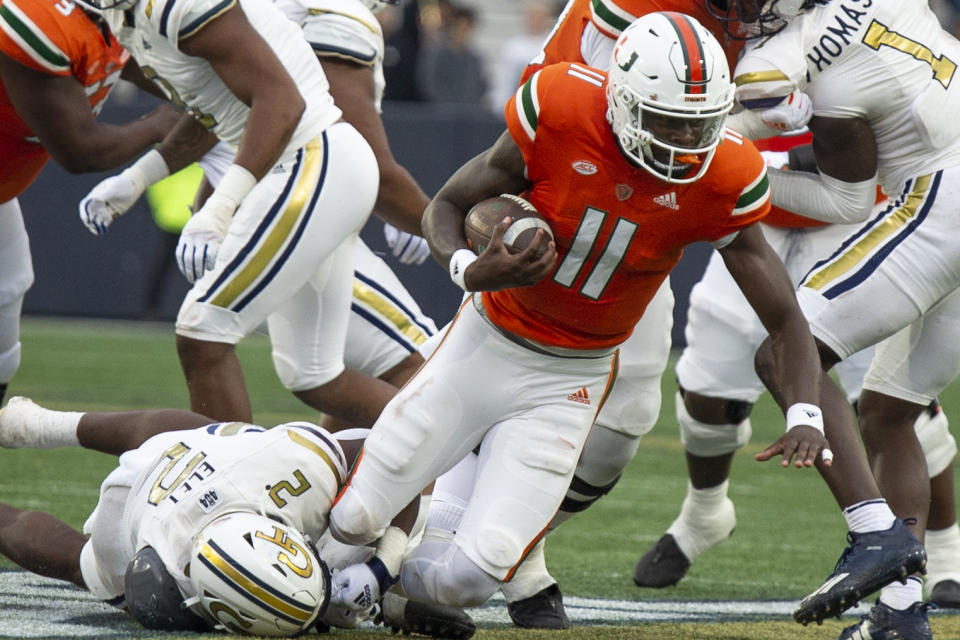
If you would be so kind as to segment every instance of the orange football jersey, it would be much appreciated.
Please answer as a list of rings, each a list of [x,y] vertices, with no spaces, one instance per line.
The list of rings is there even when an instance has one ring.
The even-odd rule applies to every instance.
[[[69,0],[0,0],[0,52],[35,71],[53,76],[72,76],[83,86],[94,114],[98,113],[111,88],[117,81],[129,55],[105,28],[102,32],[79,7]],[[0,158],[0,202],[6,202],[20,195],[37,176],[49,157],[28,126],[14,109],[5,88],[0,82]]]
[[[699,241],[718,241],[763,217],[769,211],[769,191],[764,160],[751,142],[728,130],[706,174],[696,182],[682,185],[663,181],[625,159],[606,120],[605,73],[581,65],[565,63],[547,67],[534,74],[504,109],[509,132],[523,154],[532,188],[524,195],[548,221],[554,233],[559,256],[554,272],[536,285],[482,294],[488,318],[507,331],[542,344],[577,349],[597,349],[619,344],[628,337],[661,283],[680,259],[684,246]]]
[[[571,0],[566,6],[557,23],[544,45],[542,59],[528,65],[521,79],[521,84],[527,80],[533,72],[545,66],[561,62],[585,62],[582,54],[581,41],[583,32],[588,23],[592,24],[603,34],[615,41],[625,28],[638,17],[657,11],[671,11],[684,13],[693,17],[710,30],[724,48],[731,71],[733,70],[744,42],[733,39],[726,32],[723,24],[707,11],[703,0]]]

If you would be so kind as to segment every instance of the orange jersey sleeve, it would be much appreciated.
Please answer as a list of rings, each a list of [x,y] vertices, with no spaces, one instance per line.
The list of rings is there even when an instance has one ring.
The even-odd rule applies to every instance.
[[[548,65],[563,62],[584,62],[582,36],[587,25],[591,24],[602,34],[612,40],[616,40],[625,28],[638,17],[657,11],[673,11],[688,14],[695,18],[711,31],[724,48],[732,72],[743,45],[742,41],[732,39],[726,32],[723,24],[710,14],[700,0],[573,0],[565,9],[544,45],[540,54],[525,70],[521,79],[521,84],[526,81],[533,72]]]
[[[710,169],[699,181],[689,184],[666,183],[623,157],[606,119],[605,72],[566,62],[536,71],[504,109],[509,131],[524,157],[531,189],[524,195],[548,221],[554,233],[559,257],[554,272],[537,285],[482,294],[489,319],[506,330],[544,345],[576,349],[594,349],[617,345],[627,338],[657,289],[679,260],[686,245],[699,241],[716,242],[763,217],[769,209],[769,192],[763,158],[751,143],[731,131],[720,145]]]
[[[100,29],[79,7],[69,0],[0,0],[0,53],[31,69],[43,74],[60,77],[73,76],[84,88],[94,113],[98,113],[111,88],[116,82],[129,55],[108,31]],[[5,88],[0,83],[0,115],[3,125],[0,129],[0,154],[5,159],[0,165],[0,203],[18,196],[33,181],[49,157],[13,106]]]

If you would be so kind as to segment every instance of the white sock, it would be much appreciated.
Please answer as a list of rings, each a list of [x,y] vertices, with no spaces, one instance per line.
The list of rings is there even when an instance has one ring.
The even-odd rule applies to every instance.
[[[902,584],[896,580],[883,588],[880,592],[879,600],[891,608],[898,610],[905,610],[915,603],[923,600],[923,592],[922,581],[913,575],[907,578],[906,584]]]
[[[960,528],[956,524],[944,529],[926,531],[924,541],[928,557],[927,568],[927,584],[930,588],[938,582],[949,579],[960,582]]]
[[[883,531],[891,528],[896,520],[895,516],[884,499],[880,498],[859,502],[844,509],[843,513],[850,531],[856,533]]]
[[[15,397],[10,399],[0,416],[0,439],[5,447],[14,448],[28,448],[49,449],[61,447],[79,446],[77,435],[77,426],[84,412],[71,412],[51,410],[40,406],[27,398]]]
[[[692,561],[705,551],[728,537],[736,522],[732,503],[727,496],[729,481],[725,480],[717,486],[696,490],[688,480],[688,490],[679,515],[667,530],[674,538],[678,546],[687,558]]]

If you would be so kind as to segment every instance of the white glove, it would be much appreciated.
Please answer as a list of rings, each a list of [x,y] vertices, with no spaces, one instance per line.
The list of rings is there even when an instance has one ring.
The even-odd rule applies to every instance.
[[[367,611],[380,600],[382,593],[395,582],[395,578],[389,575],[384,565],[378,558],[374,557],[371,561],[351,565],[339,571],[332,579],[332,591],[331,602],[345,606],[355,611]]]
[[[769,127],[784,132],[797,130],[806,126],[813,114],[813,108],[812,101],[807,94],[799,90],[794,90],[777,105],[761,112],[761,120]]]
[[[401,264],[418,265],[422,264],[431,254],[429,246],[423,237],[411,234],[400,230],[388,223],[384,223],[384,234],[388,245],[392,252],[393,256],[397,258]]]
[[[137,188],[127,175],[123,173],[116,176],[112,176],[100,182],[79,202],[79,213],[82,223],[95,235],[100,235],[106,232],[112,221],[124,214],[136,201],[142,195],[143,190]]]
[[[192,216],[182,229],[176,251],[176,259],[180,270],[191,284],[200,279],[206,270],[214,269],[217,255],[235,209],[235,205],[213,194],[208,199],[201,209]]]
[[[79,213],[82,223],[95,235],[101,235],[107,231],[112,221],[126,213],[149,186],[170,174],[167,165],[158,151],[152,149],[120,174],[107,178],[99,183],[79,202]]]

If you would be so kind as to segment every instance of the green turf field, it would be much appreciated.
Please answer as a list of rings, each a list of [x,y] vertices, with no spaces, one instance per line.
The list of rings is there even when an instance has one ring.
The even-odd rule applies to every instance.
[[[754,462],[751,456],[782,433],[783,418],[767,397],[753,410],[753,443],[735,458],[730,494],[737,508],[738,525],[731,539],[700,557],[680,585],[664,590],[637,589],[630,580],[633,566],[642,552],[662,534],[677,512],[687,483],[673,416],[673,377],[666,375],[661,419],[616,487],[592,509],[561,527],[547,542],[548,565],[567,596],[628,602],[611,606],[614,614],[592,614],[606,606],[584,600],[577,627],[561,634],[513,630],[499,618],[479,616],[481,630],[477,638],[744,638],[834,638],[856,615],[807,629],[791,622],[788,614],[798,599],[823,582],[845,545],[845,524],[817,472]],[[175,353],[172,324],[26,318],[23,327],[23,363],[7,395],[26,395],[51,408],[83,410],[117,410],[137,408],[188,407],[187,394]],[[24,508],[46,510],[79,527],[96,502],[100,480],[114,467],[114,459],[102,454],[66,449],[50,451],[0,451],[0,501]],[[257,422],[267,425],[291,419],[310,419],[315,415],[280,386],[273,373],[267,338],[256,334],[239,347]],[[749,602],[782,601],[777,605],[736,608],[710,622],[681,622],[706,619],[695,613],[726,601]],[[960,617],[939,612],[933,616],[935,637],[960,639]],[[941,399],[948,416],[960,416],[960,384],[955,383]],[[133,637],[135,627],[121,625],[123,618],[106,617],[121,628],[102,637]],[[15,629],[0,616],[0,637],[18,637]],[[336,631],[335,637],[349,638],[370,633]],[[650,611],[650,616],[636,618],[631,607]],[[0,570],[13,566],[0,558]]]

